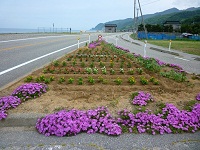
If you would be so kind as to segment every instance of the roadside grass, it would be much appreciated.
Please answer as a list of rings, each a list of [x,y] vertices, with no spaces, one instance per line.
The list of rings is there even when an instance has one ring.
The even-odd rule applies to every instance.
[[[173,40],[171,44],[171,49],[173,49],[181,51],[187,53],[196,55],[200,56],[200,41],[196,41],[180,40]],[[153,44],[159,46],[161,46],[167,48],[169,47],[169,40],[148,40],[148,43]]]
[[[175,39],[177,40],[172,40],[171,47],[171,49],[173,49],[181,51],[187,53],[196,55],[200,56],[200,41],[196,41],[188,39]],[[169,40],[152,40],[148,39],[148,43],[155,45],[160,46],[167,48],[169,48]],[[136,39],[136,35],[135,34],[131,34],[130,36],[131,38]]]

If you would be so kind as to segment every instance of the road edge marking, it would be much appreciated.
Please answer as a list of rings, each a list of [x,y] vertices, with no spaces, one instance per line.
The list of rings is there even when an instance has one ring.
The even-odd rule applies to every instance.
[[[176,57],[174,58],[178,59],[186,61],[190,61],[190,60],[179,57]]]

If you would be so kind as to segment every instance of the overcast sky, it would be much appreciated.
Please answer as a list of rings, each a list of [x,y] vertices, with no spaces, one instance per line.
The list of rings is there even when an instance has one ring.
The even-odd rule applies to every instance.
[[[26,28],[35,29],[39,27],[52,27],[54,22],[54,26],[60,28],[70,28],[80,30],[86,30],[90,29],[94,27],[99,23],[103,23],[114,20],[129,18],[133,18],[133,0],[0,0],[0,28]],[[200,0],[140,0],[141,5],[143,14],[150,14],[166,10],[175,7],[182,10],[191,7],[200,7]]]

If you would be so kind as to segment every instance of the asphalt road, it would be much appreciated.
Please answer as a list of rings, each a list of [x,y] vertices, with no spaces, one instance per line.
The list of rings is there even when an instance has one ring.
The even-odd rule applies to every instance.
[[[17,128],[10,128],[0,128],[0,149],[9,150],[200,150],[200,132],[192,134],[168,134],[160,135],[138,134],[123,134],[119,136],[108,136],[100,134],[88,134],[84,133],[69,137],[54,137],[56,136],[46,137],[38,133],[34,128],[25,128],[21,127]]]
[[[76,49],[77,49],[78,38],[80,38],[80,47],[85,45],[85,44],[89,39],[89,34],[76,34],[68,35],[58,34],[54,35],[26,34],[9,34],[5,35],[0,35],[0,89],[24,76],[37,69],[66,54]],[[98,33],[90,34],[90,40],[96,40],[98,36]]]

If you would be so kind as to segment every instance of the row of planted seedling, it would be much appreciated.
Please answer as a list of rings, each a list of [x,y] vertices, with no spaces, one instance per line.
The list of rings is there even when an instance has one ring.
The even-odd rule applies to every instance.
[[[44,75],[45,74],[49,73],[54,74],[95,74],[112,75],[132,75],[137,73],[139,75],[143,74],[143,70],[142,68],[138,68],[134,70],[134,69],[131,68],[129,69],[120,68],[116,70],[117,69],[112,68],[108,68],[108,70],[105,66],[101,68],[93,67],[95,68],[87,67],[86,68],[72,67],[60,68],[50,67],[46,69],[43,70]]]
[[[111,60],[108,62],[102,62],[104,61],[96,62],[86,62],[88,61],[82,62],[77,62],[77,61],[75,58],[74,60],[69,63],[68,61],[68,63],[65,61],[60,62],[60,61],[57,60],[52,62],[50,65],[50,67],[55,67],[60,68],[69,66],[67,67],[69,67],[73,66],[71,67],[83,67],[81,68],[88,66],[92,68],[96,66],[96,67],[100,66],[98,67],[104,67],[104,66],[112,68],[114,67],[118,67],[122,68],[125,67],[130,68],[134,65],[133,64],[131,61],[127,61],[115,62],[112,60]]]
[[[62,84],[73,84],[77,83],[79,85],[83,85],[85,83],[91,84],[92,85],[96,83],[106,84],[110,84],[115,83],[116,85],[120,85],[124,83],[129,83],[130,85],[134,85],[136,82],[136,80],[134,76],[132,76],[127,79],[122,78],[118,77],[114,79],[115,78],[109,78],[101,76],[97,77],[90,76],[86,77],[82,78],[84,77],[57,77],[56,80],[54,76],[46,77],[43,75],[40,76],[35,78],[32,76],[28,76],[25,80],[25,82],[42,82],[46,84],[49,84],[54,81],[57,81],[57,83]],[[153,77],[152,77],[149,79],[143,76],[142,75],[139,79],[139,82],[143,85],[149,85],[147,84],[152,83],[154,85],[159,85],[159,81]]]

